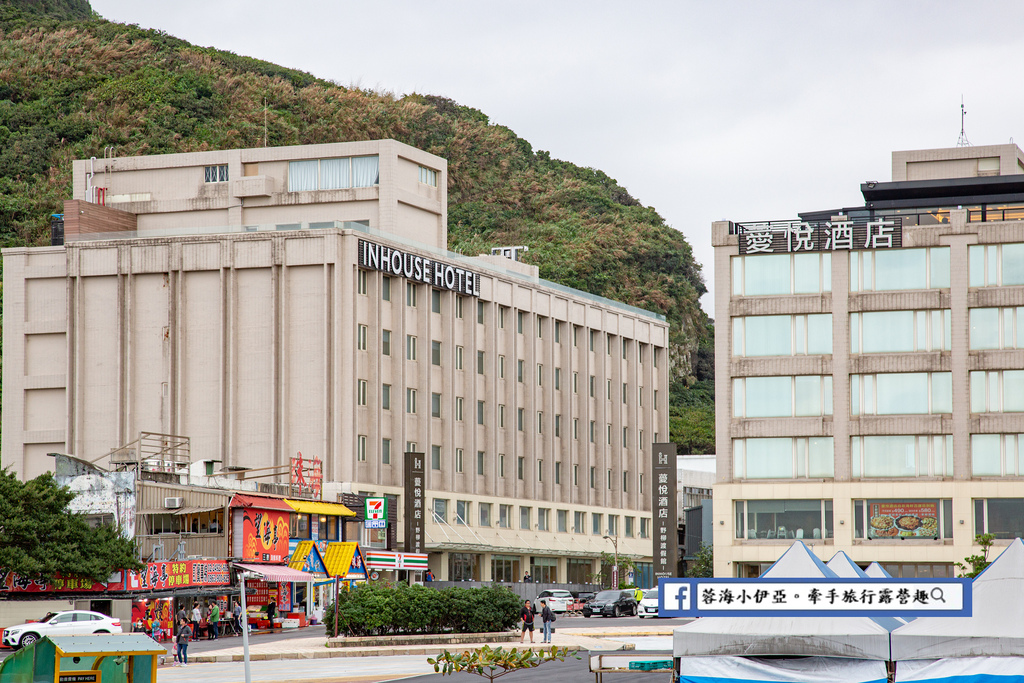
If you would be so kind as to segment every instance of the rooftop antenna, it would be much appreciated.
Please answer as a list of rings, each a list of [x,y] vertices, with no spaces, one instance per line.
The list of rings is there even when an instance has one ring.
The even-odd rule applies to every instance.
[[[966,113],[963,101],[963,95],[961,98],[961,130],[957,145],[959,147],[966,147],[971,145],[965,134],[964,121]]]

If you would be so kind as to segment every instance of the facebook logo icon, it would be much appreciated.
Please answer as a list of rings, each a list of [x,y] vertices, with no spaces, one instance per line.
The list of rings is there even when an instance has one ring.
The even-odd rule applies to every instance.
[[[659,616],[671,617],[676,616],[688,616],[693,610],[691,581],[684,579],[661,579],[659,583]]]

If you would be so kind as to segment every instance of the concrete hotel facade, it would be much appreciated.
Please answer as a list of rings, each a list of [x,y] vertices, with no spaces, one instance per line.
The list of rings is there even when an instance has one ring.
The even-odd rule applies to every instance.
[[[754,224],[714,222],[716,301],[717,482],[714,491],[716,576],[756,576],[798,537],[825,560],[841,549],[861,565],[878,560],[896,577],[954,576],[953,563],[979,551],[974,535],[993,532],[998,546],[1024,533],[1024,250],[1024,154],[1014,145],[893,152],[893,181],[863,183],[865,206],[801,214],[799,221]]]
[[[74,199],[65,205],[66,245],[4,250],[5,319],[2,462],[27,478],[53,467],[47,452],[66,452],[92,461],[145,431],[189,436],[194,459],[219,459],[221,468],[283,466],[299,452],[324,459],[325,501],[345,491],[402,495],[402,455],[407,449],[427,454],[427,547],[437,579],[519,580],[526,571],[553,581],[584,581],[611,544],[601,536],[619,536],[619,552],[650,563],[649,443],[668,436],[668,327],[663,317],[538,279],[536,268],[497,256],[467,257],[447,252],[446,161],[393,140],[74,162]]]

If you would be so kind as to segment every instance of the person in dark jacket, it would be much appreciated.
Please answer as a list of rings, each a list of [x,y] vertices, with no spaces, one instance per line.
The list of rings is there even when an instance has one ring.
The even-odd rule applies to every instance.
[[[553,623],[555,620],[555,616],[553,612],[547,604],[546,600],[541,600],[540,603],[542,607],[540,615],[542,620],[543,634],[543,643],[551,643]]]
[[[532,644],[534,641],[534,622],[535,612],[532,607],[530,600],[526,600],[524,606],[521,611],[522,630],[521,637],[521,643],[525,642],[525,636],[528,630],[529,632]]]
[[[193,637],[193,632],[190,623],[183,619],[179,621],[179,628],[177,638],[177,658],[181,666],[187,666],[187,652],[189,641]]]

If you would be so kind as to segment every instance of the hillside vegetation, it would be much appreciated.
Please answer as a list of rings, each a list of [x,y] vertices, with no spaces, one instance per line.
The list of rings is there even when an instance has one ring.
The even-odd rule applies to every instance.
[[[268,146],[392,138],[446,158],[449,164],[449,249],[479,254],[496,245],[529,244],[528,261],[538,265],[543,278],[667,315],[671,324],[672,436],[688,453],[713,450],[713,363],[705,362],[714,331],[697,302],[705,290],[701,272],[682,233],[670,228],[654,209],[642,205],[604,172],[551,158],[481,112],[438,96],[413,94],[399,98],[385,93],[342,87],[309,74],[211,48],[198,47],[161,32],[109,22],[95,16],[85,0],[0,0],[0,246],[45,244],[49,213],[58,212],[71,191],[71,160],[102,155],[108,145],[120,156],[263,146],[265,113]]]

